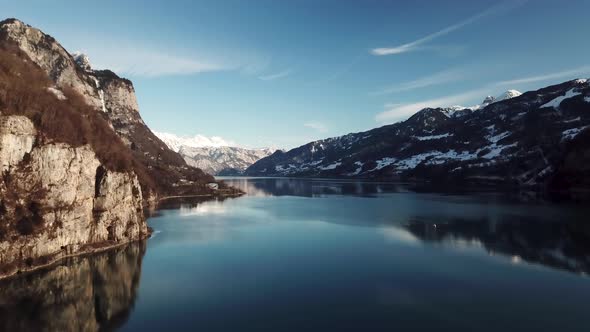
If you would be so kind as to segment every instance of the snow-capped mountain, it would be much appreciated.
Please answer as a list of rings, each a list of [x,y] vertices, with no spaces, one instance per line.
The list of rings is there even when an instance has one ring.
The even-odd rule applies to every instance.
[[[274,153],[276,149],[272,148],[250,149],[233,146],[235,144],[218,137],[208,137],[201,135],[196,135],[192,137],[181,137],[173,134],[158,132],[154,133],[171,149],[179,153],[189,165],[199,168],[210,174],[219,175],[241,175],[245,169],[257,161]]]
[[[453,106],[446,108],[444,108],[446,112],[450,115],[457,113],[456,116],[460,116],[466,114],[465,110],[472,111],[478,110],[484,108],[489,105],[494,103],[506,100],[520,96],[522,93],[516,90],[509,90],[496,97],[492,96],[488,96],[483,100],[481,104],[474,105],[469,107],[459,106]],[[459,111],[464,111],[462,112],[457,112]]]
[[[428,108],[421,110],[405,121],[367,131],[312,142],[286,152],[278,151],[250,166],[244,174],[253,176],[282,176],[349,177],[426,180],[431,181],[452,181],[489,182],[514,185],[551,184],[558,187],[589,186],[590,140],[590,121],[590,85],[587,80],[574,80],[523,94],[512,89],[495,98],[487,97],[483,103],[474,107]]]

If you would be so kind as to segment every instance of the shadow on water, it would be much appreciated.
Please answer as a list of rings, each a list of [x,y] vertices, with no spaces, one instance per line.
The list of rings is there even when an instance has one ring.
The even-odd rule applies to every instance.
[[[146,241],[134,243],[99,254],[69,258],[59,265],[47,270],[0,282],[0,331],[112,331],[125,324],[135,304],[140,282],[142,260],[146,250]]]

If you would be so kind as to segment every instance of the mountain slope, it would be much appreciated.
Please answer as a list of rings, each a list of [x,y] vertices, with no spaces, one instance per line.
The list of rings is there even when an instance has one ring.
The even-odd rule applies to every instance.
[[[0,277],[35,268],[74,254],[89,252],[144,238],[149,234],[143,211],[142,189],[136,172],[142,166],[135,161],[129,149],[112,129],[109,124],[92,106],[87,104],[79,91],[65,86],[58,90],[48,75],[38,66],[15,43],[0,39],[0,174]]]
[[[230,144],[218,137],[209,138],[199,135],[190,138],[180,137],[172,134],[155,132],[155,134],[171,149],[177,152],[184,158],[188,165],[199,168],[210,174],[219,175],[239,175],[243,173],[245,169],[257,161],[272,154],[276,150],[271,148],[255,149],[250,149],[228,146]]]
[[[54,84],[53,90],[59,93],[65,89],[71,89],[83,98],[84,102],[99,113],[111,126],[124,143],[131,151],[133,158],[140,166],[136,168],[145,196],[152,200],[159,195],[174,195],[186,193],[206,193],[211,192],[206,183],[214,181],[213,177],[196,168],[188,166],[180,155],[170,149],[152,133],[141,118],[132,82],[120,77],[108,70],[93,70],[87,57],[81,54],[70,55],[53,37],[14,18],[0,22],[0,41],[12,43],[45,73]]]
[[[145,238],[150,234],[142,208],[162,195],[190,193],[215,193],[207,185],[214,177],[186,164],[180,155],[172,151],[151,132],[143,122],[139,113],[132,83],[108,71],[93,71],[86,59],[79,55],[74,58],[52,37],[15,19],[0,21],[0,278],[46,265],[68,256],[100,250]],[[231,190],[220,190],[216,192],[236,192]]]
[[[590,187],[590,175],[588,167],[590,112],[590,86],[587,80],[575,80],[522,94],[512,90],[499,98],[487,98],[483,104],[470,108],[429,108],[421,110],[405,121],[363,132],[312,142],[286,152],[278,151],[266,158],[260,160],[246,170],[245,175],[258,176],[348,177],[461,182],[469,181],[516,185],[548,185],[566,188],[577,187]]]

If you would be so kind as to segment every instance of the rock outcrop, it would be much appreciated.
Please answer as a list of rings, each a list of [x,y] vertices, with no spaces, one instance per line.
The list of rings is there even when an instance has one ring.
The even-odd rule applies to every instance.
[[[8,19],[0,23],[0,32],[2,35],[0,39],[15,43],[31,60],[47,73],[50,78],[60,87],[68,86],[83,96],[87,103],[95,107],[101,107],[100,98],[96,90],[91,86],[92,79],[79,70],[74,60],[64,48],[52,37],[44,33],[40,30],[32,27],[16,19]]]
[[[76,147],[63,143],[35,144],[36,131],[32,122],[26,116],[0,116],[0,158],[4,178],[0,183],[0,207],[2,214],[0,218],[0,276],[30,269],[53,262],[65,256],[120,244],[143,238],[149,234],[143,215],[141,188],[136,175],[131,172],[118,172],[109,170],[102,166],[92,149],[86,145]]]
[[[137,170],[144,192],[144,199],[153,200],[157,195],[208,194],[212,193],[206,184],[216,180],[198,168],[189,166],[179,154],[169,149],[146,125],[140,115],[134,88],[132,82],[119,76],[108,70],[93,70],[87,56],[79,53],[70,54],[52,37],[35,28],[15,19],[8,19],[0,23],[0,43],[13,43],[49,76],[58,91],[71,89],[83,97],[84,101],[94,109],[102,114],[122,140],[130,149],[134,159],[142,166],[143,170]]]
[[[140,116],[133,84],[111,72],[93,70],[87,57],[81,54],[72,57],[53,37],[16,19],[0,21],[0,278],[54,263],[64,257],[101,250],[147,237],[149,233],[143,210],[145,202],[155,202],[159,196],[189,193],[205,194],[214,192],[207,184],[214,181],[213,177],[187,165],[180,155],[170,150],[147,127]]]

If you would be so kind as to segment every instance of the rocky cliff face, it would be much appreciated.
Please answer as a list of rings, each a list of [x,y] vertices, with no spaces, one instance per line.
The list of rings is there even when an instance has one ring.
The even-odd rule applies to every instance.
[[[214,180],[197,168],[189,167],[178,154],[170,150],[153,134],[141,119],[132,83],[108,71],[94,71],[85,56],[72,57],[56,40],[41,31],[11,18],[0,23],[0,278],[49,264],[68,256],[100,250],[147,237],[149,233],[143,213],[144,201],[155,199],[158,195],[213,192],[206,184]]]
[[[82,95],[89,104],[95,107],[101,106],[99,94],[91,85],[92,79],[80,71],[77,67],[73,59],[65,49],[52,37],[43,33],[42,31],[29,26],[18,20],[10,19],[0,23],[0,31],[2,35],[2,39],[16,43],[21,50],[34,62],[47,73],[51,80],[55,82],[57,86],[63,87],[66,86],[70,87]]]
[[[0,161],[3,173],[0,190],[0,276],[27,270],[49,263],[66,256],[99,248],[111,246],[143,238],[149,234],[143,217],[141,188],[136,175],[131,172],[119,172],[111,171],[102,166],[92,149],[87,145],[76,147],[63,143],[36,144],[36,130],[32,122],[25,116],[0,116]]]
[[[140,117],[133,84],[107,70],[93,70],[86,56],[79,54],[72,56],[52,37],[15,19],[0,21],[0,278],[53,263],[63,257],[100,250],[143,238],[149,234],[143,213],[144,202],[154,202],[158,196],[169,195],[233,192],[221,183],[218,191],[207,185],[215,179],[199,169],[188,166],[180,155],[172,151],[151,132]]]
[[[15,19],[8,19],[0,23],[0,41],[13,43],[49,76],[58,90],[72,89],[83,97],[86,103],[102,114],[122,140],[130,149],[135,160],[142,166],[143,170],[136,170],[139,174],[145,197],[151,199],[158,195],[175,195],[181,193],[203,194],[211,192],[206,183],[215,181],[213,177],[196,168],[187,165],[181,156],[168,148],[159,138],[155,136],[142,120],[132,82],[119,76],[108,70],[93,70],[86,56],[82,54],[71,55],[52,37],[35,28]]]

